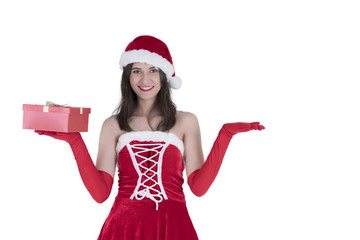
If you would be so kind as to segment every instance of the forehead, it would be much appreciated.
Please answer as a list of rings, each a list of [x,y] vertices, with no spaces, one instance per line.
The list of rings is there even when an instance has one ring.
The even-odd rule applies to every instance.
[[[154,68],[154,66],[146,63],[136,62],[134,62],[132,67],[135,68],[139,68],[143,69]]]

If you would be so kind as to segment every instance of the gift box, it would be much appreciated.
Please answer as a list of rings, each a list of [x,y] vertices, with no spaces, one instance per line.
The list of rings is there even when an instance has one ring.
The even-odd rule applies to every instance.
[[[72,107],[59,106],[47,105],[37,105],[23,104],[23,129],[43,130],[47,131],[62,132],[88,132],[88,123],[89,115],[91,110],[90,108]]]

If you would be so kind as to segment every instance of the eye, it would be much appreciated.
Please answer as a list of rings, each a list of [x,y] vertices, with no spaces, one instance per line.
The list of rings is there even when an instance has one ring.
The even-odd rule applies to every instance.
[[[150,73],[155,73],[160,71],[156,68],[151,68],[150,71]]]
[[[134,74],[140,74],[141,72],[141,70],[137,69],[133,69],[132,72]]]

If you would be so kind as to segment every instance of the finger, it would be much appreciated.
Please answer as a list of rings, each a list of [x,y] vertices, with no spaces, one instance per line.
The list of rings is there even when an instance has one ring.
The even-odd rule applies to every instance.
[[[46,131],[46,133],[45,134],[49,136],[54,137],[60,136],[58,132]]]
[[[57,132],[47,131],[40,131],[43,133],[40,135],[47,135],[45,136],[55,137],[57,134]]]
[[[43,131],[39,130],[35,130],[34,132],[40,135],[44,135],[46,133]]]
[[[258,130],[259,126],[259,122],[254,122],[250,124],[251,129],[254,130]]]

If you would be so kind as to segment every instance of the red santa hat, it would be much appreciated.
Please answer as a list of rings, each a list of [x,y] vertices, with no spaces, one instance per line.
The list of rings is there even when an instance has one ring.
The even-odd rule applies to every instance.
[[[179,77],[175,76],[175,72],[171,56],[168,48],[166,44],[160,40],[154,37],[145,35],[136,38],[126,47],[125,52],[122,53],[120,60],[120,68],[122,69],[131,63],[140,62],[149,64],[159,68],[165,73],[169,84],[171,88],[176,89],[180,88],[182,82]]]

